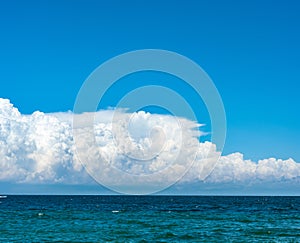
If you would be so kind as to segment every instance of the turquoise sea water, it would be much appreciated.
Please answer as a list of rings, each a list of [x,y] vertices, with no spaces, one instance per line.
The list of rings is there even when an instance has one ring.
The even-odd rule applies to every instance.
[[[194,242],[300,242],[300,197],[233,197],[211,196],[16,196],[8,195],[7,198],[0,198],[0,242],[47,242],[52,241],[63,242]]]

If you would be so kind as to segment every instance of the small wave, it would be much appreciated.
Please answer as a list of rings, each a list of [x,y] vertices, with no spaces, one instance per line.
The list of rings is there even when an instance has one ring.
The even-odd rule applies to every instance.
[[[7,198],[7,196],[5,195],[0,195],[0,198]]]
[[[119,211],[117,210],[113,210],[112,213],[119,213]]]

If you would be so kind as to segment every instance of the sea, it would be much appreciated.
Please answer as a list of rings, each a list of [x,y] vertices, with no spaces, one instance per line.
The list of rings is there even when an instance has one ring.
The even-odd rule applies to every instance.
[[[0,197],[0,242],[300,242],[300,197],[242,196],[113,196],[84,196],[8,195]]]

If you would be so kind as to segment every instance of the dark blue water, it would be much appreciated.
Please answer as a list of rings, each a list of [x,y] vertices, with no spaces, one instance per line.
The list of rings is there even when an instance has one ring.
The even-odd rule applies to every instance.
[[[46,242],[50,241],[69,242],[146,242],[150,241],[163,242],[194,242],[198,241],[205,242],[244,242],[248,241],[255,242],[300,242],[300,197],[229,197],[199,196],[12,196],[5,198],[0,198],[0,242]]]

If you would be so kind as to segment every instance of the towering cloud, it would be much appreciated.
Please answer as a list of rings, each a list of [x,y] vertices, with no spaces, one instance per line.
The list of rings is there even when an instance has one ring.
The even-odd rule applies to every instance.
[[[77,127],[75,131],[84,135],[92,131],[94,139],[89,146],[89,140],[81,140],[85,143],[79,147],[86,150],[86,161],[91,155],[101,157],[107,164],[105,171],[101,176],[113,177],[115,169],[137,175],[147,175],[162,171],[156,179],[160,181],[171,181],[172,177],[184,172],[189,164],[189,170],[178,184],[192,183],[203,180],[207,183],[240,183],[292,181],[300,182],[300,164],[291,159],[285,160],[271,158],[258,161],[245,160],[242,154],[236,153],[220,157],[216,165],[208,177],[205,176],[211,169],[212,162],[219,157],[219,153],[215,150],[215,146],[209,142],[200,143],[198,138],[201,134],[197,129],[200,125],[188,120],[164,115],[158,115],[141,112],[130,114],[121,110],[115,111],[108,110],[96,112],[95,117],[95,125],[92,130],[85,126],[85,114],[76,115],[81,123]],[[74,143],[74,134],[72,128],[72,112],[47,114],[37,111],[30,115],[23,115],[6,99],[0,99],[0,181],[5,182],[19,183],[80,184],[90,182],[89,177],[79,159],[82,155],[78,149],[78,142]],[[122,177],[117,179],[122,183]],[[125,122],[130,120],[130,124]]]

